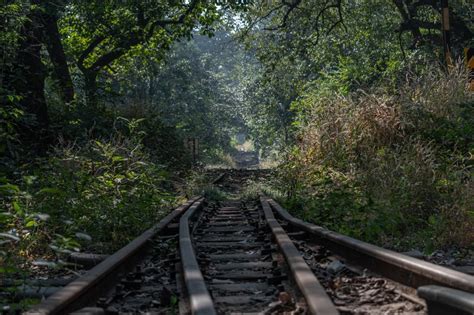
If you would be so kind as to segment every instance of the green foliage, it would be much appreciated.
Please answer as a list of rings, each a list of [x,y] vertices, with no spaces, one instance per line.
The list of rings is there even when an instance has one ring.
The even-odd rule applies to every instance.
[[[95,241],[104,243],[115,248],[121,245],[158,219],[164,213],[159,211],[171,205],[174,199],[167,191],[167,181],[168,173],[163,167],[152,162],[143,146],[142,140],[145,135],[137,129],[139,120],[125,121],[129,129],[126,135],[117,131],[110,139],[98,140],[91,140],[81,147],[66,145],[57,148],[55,154],[49,159],[49,165],[44,165],[41,170],[40,186],[47,184],[56,189],[58,194],[49,198],[45,198],[40,201],[42,207],[49,209],[49,214],[57,216],[68,215],[77,225],[87,227],[86,231]]]
[[[11,105],[10,106],[0,107],[0,156],[7,157],[5,156],[13,157],[17,157],[19,144],[18,139],[18,126],[22,119],[24,115],[23,111],[15,106]],[[10,97],[14,102],[15,97]]]
[[[30,7],[24,1],[18,0],[14,1],[9,1],[8,5],[2,3],[0,7],[0,18],[2,21],[3,28],[0,34],[0,47],[2,47],[2,59],[0,62],[3,76],[4,67],[11,63],[16,55],[19,41],[21,37],[19,32],[19,28],[26,19],[26,13]],[[0,86],[0,91],[2,91],[3,87]]]
[[[17,157],[19,153],[18,133],[19,125],[25,118],[25,112],[17,106],[21,98],[16,92],[7,88],[7,84],[3,81],[7,74],[8,69],[14,65],[14,61],[17,56],[19,43],[21,39],[19,30],[21,25],[27,20],[26,15],[28,8],[24,1],[10,1],[10,3],[0,5],[0,17],[3,27],[0,33],[0,44],[2,56],[0,63],[0,93],[0,173],[3,167],[9,162],[7,158]]]
[[[304,96],[304,92],[311,88],[319,90],[326,89],[332,93],[336,92],[345,95],[358,90],[378,86],[392,93],[397,90],[407,72],[419,73],[425,69],[428,62],[435,63],[442,61],[442,46],[438,43],[441,35],[438,31],[439,16],[435,4],[407,1],[359,0],[357,1],[298,1],[294,3],[262,2],[252,8],[244,15],[245,25],[237,28],[250,51],[254,52],[259,64],[249,66],[252,76],[245,91],[249,128],[259,148],[282,147],[294,141],[294,130],[291,126],[295,121],[294,112],[291,108],[292,102]],[[472,12],[464,1],[453,1],[450,5],[452,14],[456,15],[457,22],[451,24],[459,31],[457,35],[472,33]],[[420,22],[420,38],[413,40],[409,24],[401,12],[408,6],[410,18]],[[452,50],[457,58],[463,54],[457,41],[457,48]],[[436,29],[423,29],[434,24]],[[466,42],[464,47],[468,47],[470,42]]]
[[[326,88],[343,94],[383,82],[394,89],[405,64],[405,60],[399,45],[407,43],[403,36],[401,44],[394,31],[400,22],[400,18],[396,13],[396,8],[388,1],[364,1],[342,2],[340,17],[337,6],[324,10],[328,2],[315,3],[308,1],[301,1],[283,23],[287,11],[271,4],[256,8],[256,12],[249,12],[249,18],[259,21],[250,32],[245,28],[245,41],[255,53],[261,64],[255,70],[260,73],[250,84],[246,100],[253,118],[250,122],[253,134],[263,147],[285,145],[293,141],[293,130],[290,125],[295,121],[291,105],[310,85],[317,89]],[[408,51],[405,58],[426,58],[427,54],[421,51]],[[260,20],[263,15],[268,18]]]
[[[240,84],[237,73],[241,70],[240,64],[233,64],[241,59],[242,49],[237,43],[227,42],[232,40],[229,34],[223,30],[218,30],[212,39],[195,33],[193,42],[183,42],[173,45],[162,63],[142,55],[129,59],[123,68],[123,72],[117,75],[122,83],[115,85],[113,92],[117,95],[109,99],[117,102],[121,112],[133,114],[138,113],[150,122],[150,115],[159,117],[159,125],[174,131],[183,140],[189,137],[198,139],[201,158],[207,160],[215,160],[221,151],[226,152],[231,151],[230,138],[240,129],[245,128],[242,116],[242,109],[243,103],[240,97]]]
[[[102,140],[92,139],[81,146],[63,144],[56,147],[54,153],[46,159],[40,160],[38,165],[24,170],[22,179],[16,186],[6,181],[0,186],[2,208],[6,211],[0,215],[2,261],[12,262],[16,259],[31,259],[38,257],[61,259],[84,246],[100,252],[109,252],[123,245],[159,219],[175,203],[175,197],[169,192],[168,173],[163,167],[152,162],[142,144],[144,134],[139,130],[140,120],[124,121],[128,130],[126,134],[116,131],[111,138]]]
[[[185,183],[182,187],[184,194],[189,197],[198,196],[205,196],[207,199],[215,201],[225,200],[227,196],[224,192],[218,189],[218,188],[211,184],[212,178],[209,178],[204,172],[200,171],[192,171],[187,177]]]
[[[248,24],[238,30],[248,48],[254,53],[260,63],[254,66],[259,74],[248,83],[246,90],[248,125],[258,148],[287,147],[280,158],[283,162],[281,187],[288,198],[283,200],[303,217],[349,235],[390,246],[408,247],[415,245],[430,247],[449,244],[468,245],[473,241],[472,205],[466,205],[472,186],[473,119],[472,98],[466,91],[466,78],[461,66],[452,70],[448,77],[432,63],[441,62],[442,50],[429,26],[440,21],[435,8],[424,4],[413,9],[410,1],[362,1],[274,3],[265,2],[251,8],[244,17]],[[459,46],[462,33],[468,34],[472,25],[465,2],[456,1],[451,4],[452,15],[460,18],[454,27],[465,26],[453,47],[455,55],[460,55]],[[404,9],[414,14],[410,19],[430,22],[411,33],[402,27],[407,23]],[[417,30],[421,32],[419,38],[413,38]],[[407,233],[414,236],[401,241]]]
[[[30,176],[24,176],[21,184],[22,188],[20,186],[9,183],[6,179],[1,179],[0,192],[0,205],[4,212],[0,213],[0,267],[0,274],[8,278],[22,273],[21,267],[26,260],[30,260],[39,256],[48,258],[50,260],[42,262],[43,265],[55,266],[62,263],[61,258],[72,251],[79,251],[81,246],[75,238],[73,232],[76,227],[69,227],[60,229],[58,224],[54,222],[49,214],[45,213],[46,209],[39,207],[32,192],[32,186],[35,179]],[[45,195],[51,193],[50,189],[44,189],[35,193]],[[55,233],[60,230],[69,236],[68,237]]]
[[[243,188],[240,194],[240,198],[246,200],[253,200],[258,199],[262,195],[269,196],[276,199],[282,199],[281,190],[275,189],[276,183],[271,182],[262,178],[258,182],[254,181],[248,181]]]
[[[453,69],[449,76],[435,68],[430,68],[426,73],[409,78],[397,94],[389,94],[380,91],[351,93],[347,96],[333,94],[311,88],[293,107],[298,110],[298,142],[294,151],[290,152],[282,175],[288,184],[286,189],[291,197],[289,202],[298,208],[305,217],[328,227],[363,239],[405,247],[417,245],[427,248],[448,244],[471,245],[474,240],[472,206],[469,202],[473,184],[471,176],[473,145],[471,133],[464,133],[474,127],[471,113],[474,103],[472,96],[466,89],[466,75],[464,71]],[[409,232],[414,236],[400,241]]]
[[[122,70],[128,71],[127,65],[122,62],[132,60],[137,56],[145,57],[155,62],[161,61],[174,42],[183,38],[190,39],[193,31],[198,27],[202,34],[212,35],[213,25],[220,17],[215,4],[197,0],[187,3],[160,1],[141,3],[126,1],[115,2],[111,1],[80,1],[71,1],[64,9],[64,13],[60,22],[61,33],[64,34],[64,41],[66,53],[74,58],[83,76],[84,95],[88,106],[97,107],[98,96],[105,96],[110,88],[110,78]]]
[[[211,185],[209,185],[204,187],[201,193],[207,199],[211,201],[222,201],[228,199],[228,196],[224,192],[217,188]]]

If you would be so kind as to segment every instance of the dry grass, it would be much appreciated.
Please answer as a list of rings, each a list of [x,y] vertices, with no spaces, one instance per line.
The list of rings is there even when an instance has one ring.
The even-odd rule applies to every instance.
[[[343,174],[339,177],[356,182],[377,205],[403,217],[402,224],[411,221],[416,225],[419,221],[435,223],[437,242],[444,244],[452,243],[465,245],[474,243],[473,193],[472,166],[473,145],[470,136],[458,130],[461,125],[472,124],[472,117],[462,118],[465,107],[474,105],[474,94],[467,90],[467,74],[457,66],[448,76],[440,70],[433,69],[423,76],[407,76],[405,83],[396,95],[388,95],[382,92],[366,92],[360,91],[349,96],[332,95],[323,97],[319,94],[307,96],[303,101],[306,106],[306,117],[299,130],[297,153],[292,155],[288,163],[294,165],[292,177],[301,184],[300,192],[319,194],[314,185],[315,179],[307,174],[317,173],[323,167],[327,174]],[[336,177],[332,182],[337,186],[340,181]],[[464,144],[461,150],[458,143]]]

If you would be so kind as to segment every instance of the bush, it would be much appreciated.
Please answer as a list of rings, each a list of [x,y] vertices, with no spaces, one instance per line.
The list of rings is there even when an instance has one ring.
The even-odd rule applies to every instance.
[[[57,192],[57,196],[40,200],[40,205],[48,209],[50,214],[57,216],[66,215],[75,221],[79,226],[83,226],[96,241],[109,244],[114,248],[122,245],[156,221],[163,213],[162,209],[168,207],[174,202],[174,198],[168,191],[171,185],[167,182],[168,174],[164,167],[152,162],[142,143],[143,134],[138,130],[139,120],[128,121],[129,135],[124,135],[117,130],[110,139],[96,140],[91,140],[78,147],[73,144],[63,144],[58,146],[46,165],[42,165],[38,186],[51,185]]]
[[[41,159],[34,165],[28,165],[27,169],[21,170],[21,178],[15,186],[5,180],[0,187],[2,207],[6,210],[0,217],[0,242],[0,250],[4,250],[4,258],[31,260],[40,256],[44,258],[60,258],[71,250],[79,250],[80,244],[98,252],[111,252],[117,249],[159,220],[176,201],[168,180],[169,175],[164,167],[152,162],[142,144],[143,135],[138,129],[139,121],[127,121],[129,132],[125,135],[117,130],[109,139],[92,139],[80,145],[63,143],[57,146],[48,158]]]
[[[449,76],[437,69],[429,69],[425,74],[407,77],[407,81],[394,96],[380,90],[362,91],[343,96],[326,91],[310,89],[305,96],[293,106],[299,112],[297,144],[285,164],[283,176],[290,185],[286,188],[293,201],[303,199],[301,203],[306,204],[306,215],[331,228],[373,241],[384,242],[410,235],[414,236],[399,246],[410,246],[414,243],[421,246],[468,245],[474,243],[472,196],[472,155],[474,151],[474,120],[473,115],[474,95],[466,90],[467,74],[460,67],[452,70]]]

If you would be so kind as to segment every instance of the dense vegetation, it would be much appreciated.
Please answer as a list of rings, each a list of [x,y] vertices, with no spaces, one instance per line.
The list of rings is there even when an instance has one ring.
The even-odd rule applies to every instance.
[[[0,201],[2,209],[0,216],[0,273],[15,273],[33,264],[62,265],[69,254],[82,248],[97,253],[110,253],[151,225],[185,197],[183,183],[194,162],[185,142],[188,137],[198,138],[203,160],[216,161],[229,150],[233,132],[243,126],[236,112],[231,110],[237,101],[231,90],[235,67],[227,57],[228,65],[213,60],[219,54],[229,54],[233,47],[222,48],[229,35],[224,31],[217,31],[217,21],[230,7],[219,7],[199,1],[192,1],[186,5],[179,4],[125,1],[11,1],[1,6],[1,19],[8,27],[1,30],[2,49],[0,127]],[[208,36],[215,32],[215,43],[211,45]]]
[[[297,1],[257,8],[247,18],[251,26],[242,30],[245,43],[254,50],[259,61],[260,70],[247,99],[259,114],[265,114],[266,120],[252,128],[257,139],[271,139],[278,135],[278,142],[285,146],[281,172],[284,202],[301,216],[332,229],[387,246],[402,249],[418,248],[428,251],[447,245],[470,246],[474,241],[474,214],[472,166],[474,119],[474,96],[467,89],[467,74],[462,59],[463,48],[473,44],[473,8],[465,1],[450,1],[453,30],[452,50],[459,65],[445,69],[439,29],[439,3],[435,1],[338,1],[316,2]]]
[[[0,273],[17,272],[42,258],[59,265],[69,253],[82,247],[95,252],[112,252],[159,218],[184,197],[183,183],[195,165],[185,143],[187,138],[199,138],[199,163],[226,163],[243,134],[262,158],[279,162],[281,182],[270,188],[288,207],[303,217],[335,230],[390,247],[431,249],[442,246],[472,246],[474,239],[474,188],[472,165],[474,150],[474,95],[466,89],[468,77],[463,61],[463,47],[474,46],[474,11],[468,0],[450,0],[452,28],[451,48],[456,65],[444,67],[438,1],[379,0],[331,1],[262,1],[256,5],[230,1],[225,5],[204,1],[155,1],[11,0],[0,5],[2,59],[0,67]]]

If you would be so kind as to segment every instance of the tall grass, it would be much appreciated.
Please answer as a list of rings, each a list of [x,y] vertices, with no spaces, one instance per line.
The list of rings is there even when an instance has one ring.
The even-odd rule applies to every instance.
[[[411,246],[415,243],[423,246],[472,245],[474,241],[473,173],[472,168],[474,149],[474,95],[466,89],[468,75],[458,66],[447,75],[439,69],[434,68],[422,75],[408,75],[397,93],[388,93],[381,90],[361,91],[344,96],[325,91],[309,91],[299,102],[298,142],[285,165],[285,176],[288,180],[287,191],[304,211],[304,215],[347,233],[381,242],[392,242],[404,235],[413,236],[400,246]]]

